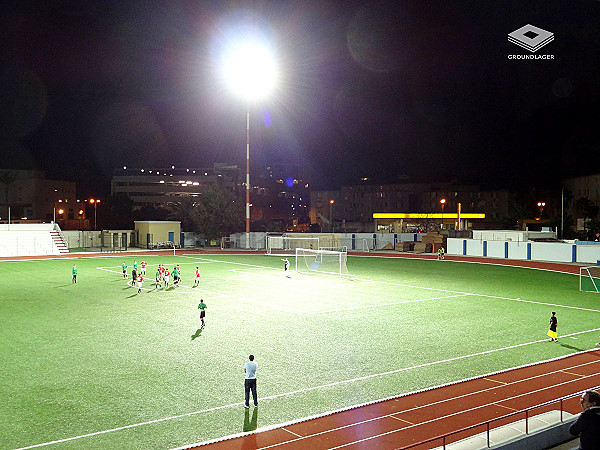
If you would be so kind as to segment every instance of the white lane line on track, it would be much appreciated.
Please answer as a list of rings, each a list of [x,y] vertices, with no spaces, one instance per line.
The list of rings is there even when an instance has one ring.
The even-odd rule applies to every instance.
[[[431,362],[371,375],[346,380],[342,380],[326,384],[269,396],[263,398],[263,400],[270,400],[289,396],[297,394],[356,382],[393,374],[404,372],[415,369],[432,366],[502,351],[548,341],[545,339],[486,351]],[[72,437],[33,445],[19,448],[15,450],[24,450],[46,446],[109,433],[177,419],[228,408],[241,406],[244,402],[239,402],[207,409],[156,419],[148,421],[114,428]],[[572,335],[599,331],[600,327],[595,329],[574,333]],[[280,425],[271,428],[277,428],[282,426]]]

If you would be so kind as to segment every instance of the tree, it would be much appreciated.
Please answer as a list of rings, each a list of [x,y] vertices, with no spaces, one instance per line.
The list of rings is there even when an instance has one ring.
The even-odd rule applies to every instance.
[[[193,210],[194,229],[198,232],[202,233],[208,240],[219,239],[223,236],[241,230],[243,223],[243,205],[241,201],[237,201],[232,193],[224,188],[219,186],[212,186],[203,192],[197,205]]]
[[[502,229],[513,230],[518,230],[522,229],[523,219],[527,218],[529,214],[528,208],[526,207],[524,202],[520,201],[515,201],[511,209],[511,216],[501,218],[499,222]]]
[[[4,187],[4,203],[6,207],[7,216],[8,215],[9,199],[9,195],[10,185],[16,180],[16,176],[14,172],[8,171],[0,171],[0,182]]]
[[[187,231],[196,231],[196,224],[194,220],[194,212],[196,205],[193,199],[189,198],[184,198],[180,201],[169,205],[170,212],[167,217],[170,220],[180,221],[181,223],[182,230]]]
[[[589,239],[588,232],[589,234],[588,224],[591,221],[588,219],[597,219],[600,208],[593,203],[592,201],[585,197],[580,197],[575,201],[573,205],[575,213],[578,218],[583,218],[584,230],[583,235],[583,239]]]
[[[131,230],[133,226],[133,203],[131,198],[125,194],[119,194],[110,197],[109,203],[111,218],[111,224],[113,229]]]

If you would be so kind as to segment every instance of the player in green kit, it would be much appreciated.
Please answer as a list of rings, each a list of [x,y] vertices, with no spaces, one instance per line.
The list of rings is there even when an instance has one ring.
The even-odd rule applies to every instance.
[[[204,328],[205,324],[205,310],[207,307],[201,298],[200,304],[198,305],[198,309],[200,309],[200,316],[201,324],[201,328]]]
[[[178,286],[179,282],[179,272],[178,267],[174,267],[173,270],[172,274],[173,276],[173,282],[174,286]]]
[[[72,272],[72,283],[75,284],[77,283],[77,279],[76,281],[77,275],[77,270],[76,265],[73,265]]]
[[[127,267],[128,267],[124,261],[122,264],[122,266],[123,278],[127,279]]]
[[[159,265],[156,272],[155,277],[156,285],[156,289],[158,289],[160,287],[161,283],[161,274],[160,265]]]

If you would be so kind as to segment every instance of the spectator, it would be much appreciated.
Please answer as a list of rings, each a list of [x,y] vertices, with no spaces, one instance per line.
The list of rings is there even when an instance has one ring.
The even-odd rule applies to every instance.
[[[582,450],[600,449],[600,395],[597,391],[589,390],[582,394],[580,402],[583,411],[575,422],[569,428],[570,433],[580,438],[580,444],[579,449]]]

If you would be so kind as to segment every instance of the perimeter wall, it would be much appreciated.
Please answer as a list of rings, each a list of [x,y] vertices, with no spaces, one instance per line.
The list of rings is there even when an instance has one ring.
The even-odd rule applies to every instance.
[[[499,258],[518,260],[524,260],[575,263],[596,265],[600,259],[600,243],[588,243],[532,242],[495,241],[455,238],[447,238],[447,255],[454,255]]]

